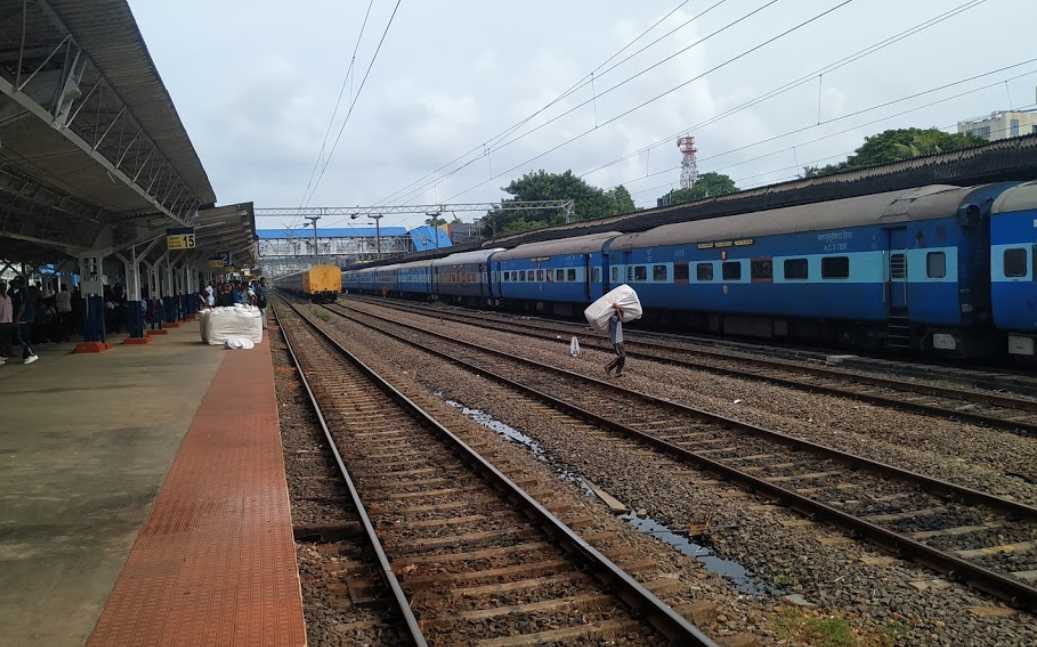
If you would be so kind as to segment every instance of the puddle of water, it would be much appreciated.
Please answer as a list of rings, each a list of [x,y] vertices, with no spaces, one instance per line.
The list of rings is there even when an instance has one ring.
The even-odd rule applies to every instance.
[[[629,513],[619,517],[641,532],[650,535],[663,542],[668,544],[683,554],[703,564],[706,570],[718,574],[732,582],[736,589],[741,593],[754,596],[771,595],[779,595],[780,592],[753,577],[743,566],[736,562],[718,557],[709,549],[692,541],[686,536],[674,532],[670,528],[650,517]]]
[[[780,592],[755,579],[745,568],[736,562],[718,557],[709,549],[692,541],[687,537],[673,531],[663,524],[650,517],[629,513],[619,517],[638,531],[649,535],[671,546],[681,553],[699,562],[709,571],[728,579],[740,593],[756,596],[772,594],[780,596]],[[536,459],[548,464],[561,480],[578,484],[586,496],[595,497],[594,493],[581,474],[566,468],[551,460],[543,446],[534,439],[481,410],[471,408],[459,402],[449,399],[437,391],[436,395],[444,399],[447,404],[459,410],[462,414],[483,426],[528,449]]]

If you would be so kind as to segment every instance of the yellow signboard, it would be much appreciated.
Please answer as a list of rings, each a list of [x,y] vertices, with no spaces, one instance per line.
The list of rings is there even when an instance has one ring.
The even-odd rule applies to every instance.
[[[166,239],[167,245],[167,250],[179,250],[194,249],[196,245],[195,233],[193,228],[176,228],[174,229],[167,229],[167,235]]]

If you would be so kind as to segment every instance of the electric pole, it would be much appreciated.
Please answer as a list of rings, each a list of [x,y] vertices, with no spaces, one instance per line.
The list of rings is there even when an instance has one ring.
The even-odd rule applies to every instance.
[[[317,233],[317,223],[321,218],[321,216],[305,216],[305,219],[311,221],[313,229],[313,238],[314,260],[314,264],[319,264],[318,234]]]

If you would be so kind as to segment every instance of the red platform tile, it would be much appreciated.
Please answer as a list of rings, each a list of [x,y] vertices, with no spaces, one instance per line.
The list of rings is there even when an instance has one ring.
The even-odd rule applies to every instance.
[[[137,539],[90,640],[88,646],[214,645],[301,646],[306,644],[302,604],[283,461],[269,344],[265,341],[251,351],[221,351],[227,354],[193,421],[147,521]]]

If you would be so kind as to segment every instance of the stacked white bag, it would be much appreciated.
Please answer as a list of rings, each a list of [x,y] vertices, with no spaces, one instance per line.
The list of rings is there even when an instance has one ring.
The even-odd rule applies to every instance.
[[[224,345],[229,338],[243,338],[255,344],[262,343],[262,314],[258,308],[246,305],[237,304],[232,307],[219,307],[202,311],[200,323],[202,341],[211,345]]]
[[[640,318],[644,314],[637,293],[625,283],[607,293],[601,297],[585,309],[584,314],[589,324],[599,331],[604,332],[608,331],[608,323],[613,314],[615,305],[619,306],[624,324]]]

